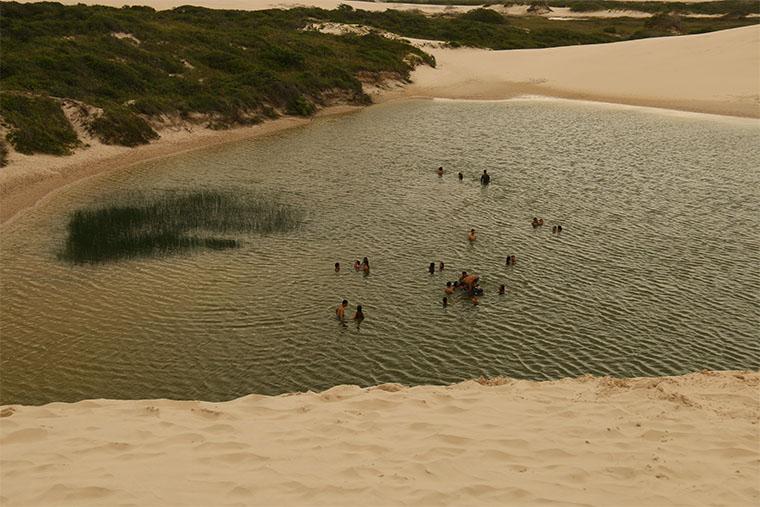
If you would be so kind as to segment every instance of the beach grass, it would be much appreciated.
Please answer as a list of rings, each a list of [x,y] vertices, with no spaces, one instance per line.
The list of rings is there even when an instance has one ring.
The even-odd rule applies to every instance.
[[[77,210],[71,214],[68,225],[68,234],[60,259],[74,263],[99,263],[139,257],[159,257],[201,248],[221,250],[239,247],[240,243],[232,234],[249,233],[268,234],[285,232],[298,228],[303,215],[299,209],[279,202],[271,196],[215,191],[179,191],[153,196],[142,194],[130,195],[124,203],[91,209]]]

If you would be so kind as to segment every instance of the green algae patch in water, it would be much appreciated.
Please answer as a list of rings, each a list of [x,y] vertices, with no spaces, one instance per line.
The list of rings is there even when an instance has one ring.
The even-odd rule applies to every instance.
[[[139,257],[159,257],[199,248],[222,250],[239,247],[239,240],[228,236],[234,233],[274,233],[294,230],[301,222],[300,210],[280,203],[270,197],[255,195],[239,195],[218,191],[196,191],[192,192],[172,192],[157,196],[133,195],[124,204],[94,209],[83,209],[72,212],[68,225],[68,235],[60,259],[74,263],[99,263]]]

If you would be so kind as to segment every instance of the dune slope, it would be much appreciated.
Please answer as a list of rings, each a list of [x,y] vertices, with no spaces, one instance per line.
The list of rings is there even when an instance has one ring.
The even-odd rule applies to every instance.
[[[760,25],[690,36],[645,39],[618,43],[523,50],[493,51],[469,48],[451,49],[439,48],[425,49],[435,56],[438,64],[436,69],[420,67],[412,75],[413,83],[403,93],[409,96],[436,97],[466,99],[504,99],[526,94],[533,94],[657,107],[737,116],[760,117]]]
[[[586,377],[548,382],[503,380],[503,385],[485,386],[472,381],[446,387],[384,385],[367,389],[342,385],[324,392],[269,397],[253,395],[223,403],[157,400],[131,401],[93,400],[70,404],[55,403],[39,407],[3,406],[0,431],[2,505],[466,505],[756,505],[760,499],[759,372],[702,372],[679,377],[620,379]]]

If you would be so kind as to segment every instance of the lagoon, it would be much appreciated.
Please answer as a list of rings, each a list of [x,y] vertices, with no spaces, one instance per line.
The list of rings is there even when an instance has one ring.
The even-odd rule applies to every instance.
[[[760,179],[760,127],[756,121],[561,101],[517,100],[500,102],[411,101],[382,104],[348,116],[321,118],[309,125],[267,137],[181,155],[106,174],[68,188],[2,229],[0,402],[29,404],[97,398],[160,398],[225,400],[251,393],[271,394],[324,389],[339,384],[445,384],[483,375],[549,379],[586,374],[623,376],[670,375],[705,369],[760,369],[757,328],[760,318],[760,213],[757,202]],[[304,211],[302,227],[284,234],[240,236],[240,248],[79,266],[59,260],[69,215],[77,209],[112,205],[134,194],[204,190],[265,194]],[[461,297],[442,309],[442,287],[461,270],[479,272],[485,292],[477,308]],[[343,298],[363,306],[367,318],[360,327],[336,323],[333,310]],[[352,260],[369,256],[373,271],[366,277],[350,269]],[[483,189],[476,180],[484,168],[492,175],[492,185]],[[430,276],[427,265],[443,259],[447,270]],[[470,246],[465,235],[471,227],[478,229],[479,239]],[[534,230],[529,222],[537,215],[548,225]],[[507,267],[503,259],[516,254],[517,266]],[[551,234],[552,224],[563,224],[562,235]],[[495,294],[502,282],[508,286],[507,296]],[[447,170],[441,179],[434,173],[439,164]]]

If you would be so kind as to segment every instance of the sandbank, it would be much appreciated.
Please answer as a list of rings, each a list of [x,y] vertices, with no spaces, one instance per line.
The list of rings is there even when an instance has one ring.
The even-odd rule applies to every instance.
[[[424,47],[436,58],[437,68],[419,67],[414,73],[410,85],[385,97],[431,97],[461,99],[506,99],[524,95],[535,95],[616,103],[716,114],[756,118],[760,116],[760,27],[758,25],[696,35],[635,40],[617,43],[522,50],[491,51],[469,48]]]
[[[276,396],[252,395],[223,403],[159,400],[94,400],[38,406],[0,406],[1,505],[330,505],[449,505],[748,506],[760,503],[760,372],[702,372],[676,377],[624,379],[585,377],[544,382],[498,379],[489,386],[470,381],[450,386],[403,387],[392,383],[371,388],[341,385],[324,392]]]

